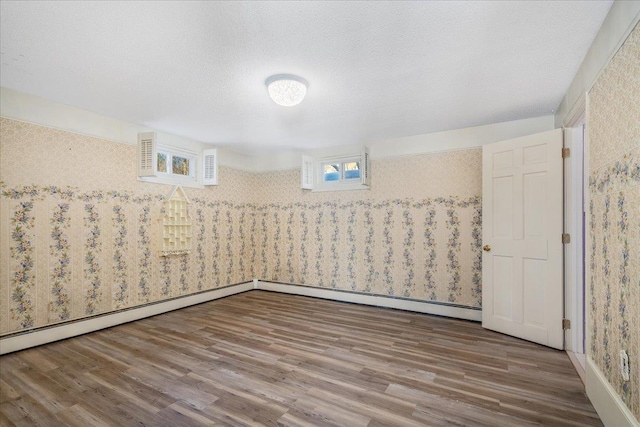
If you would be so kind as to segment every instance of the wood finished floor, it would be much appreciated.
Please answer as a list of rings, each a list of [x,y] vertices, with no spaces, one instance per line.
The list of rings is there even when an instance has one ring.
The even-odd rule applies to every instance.
[[[482,329],[478,323],[261,291],[254,291],[0,357],[0,425],[83,426],[169,425],[174,426],[227,425],[445,426],[581,426],[602,425],[585,394],[581,382],[565,353]]]

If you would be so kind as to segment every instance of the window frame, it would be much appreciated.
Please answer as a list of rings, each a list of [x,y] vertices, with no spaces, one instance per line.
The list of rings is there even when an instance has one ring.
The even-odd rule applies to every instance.
[[[342,183],[346,183],[361,182],[361,177],[360,173],[362,172],[360,165],[361,161],[359,160],[354,160],[346,159],[348,160],[336,161],[325,161],[320,164],[320,171],[321,181],[326,184],[335,182]],[[325,170],[327,166],[333,166],[338,165],[338,172],[337,170],[338,178],[335,180],[326,180],[325,178],[326,174]],[[357,171],[359,172],[357,177],[346,178],[346,173],[347,171],[345,166],[350,163],[357,163],[358,167]]]
[[[364,171],[362,166],[364,161],[363,156],[360,152],[359,154],[325,157],[317,159],[314,166],[315,172],[315,184],[311,192],[334,191],[357,190],[370,190],[369,186],[362,183],[362,174]],[[328,181],[324,181],[324,169],[325,165],[333,165],[339,164],[340,168],[338,180]],[[357,178],[345,178],[345,169],[344,164],[353,162],[358,163],[360,173]]]
[[[175,150],[172,151],[166,150],[161,147],[159,147],[157,151],[156,161],[158,160],[158,156],[162,154],[166,155],[166,160],[167,172],[163,172],[158,169],[156,172],[158,176],[170,177],[172,178],[192,180],[197,178],[195,172],[196,168],[197,156],[195,155],[185,154],[179,153]],[[173,172],[173,157],[185,158],[188,162],[189,166],[189,175],[178,174]]]
[[[204,188],[201,177],[201,153],[196,152],[163,144],[157,144],[155,163],[157,168],[158,155],[165,154],[167,157],[166,163],[167,167],[167,172],[162,172],[156,169],[156,176],[138,177],[138,181],[149,182],[172,185],[178,185],[195,188]],[[189,176],[173,173],[172,170],[173,156],[184,158],[189,161]]]

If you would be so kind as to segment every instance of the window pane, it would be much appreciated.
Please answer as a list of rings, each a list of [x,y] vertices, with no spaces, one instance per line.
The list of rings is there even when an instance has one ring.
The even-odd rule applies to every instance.
[[[180,175],[189,176],[189,159],[182,157],[177,156],[173,155],[172,158],[172,173]]]
[[[325,182],[334,181],[338,181],[340,177],[340,165],[338,164],[325,164],[324,167],[324,172],[323,179]]]
[[[344,164],[344,178],[348,180],[349,179],[359,179],[360,177],[360,167],[359,162],[347,162],[345,163]]]
[[[157,156],[157,171],[166,173],[167,171],[167,155],[164,153],[158,153]]]

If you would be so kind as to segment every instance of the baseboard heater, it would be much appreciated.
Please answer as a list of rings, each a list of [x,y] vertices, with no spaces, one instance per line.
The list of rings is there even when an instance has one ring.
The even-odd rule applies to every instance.
[[[120,310],[12,333],[0,337],[0,355],[9,353],[80,335],[202,303],[253,290],[262,290],[374,306],[436,315],[481,322],[481,308],[446,303],[413,300],[405,297],[378,295],[355,291],[316,287],[297,284],[256,280],[227,286]]]
[[[55,324],[10,334],[0,337],[0,355],[9,353],[60,340],[92,332],[179,309],[248,291],[254,289],[254,282],[245,282],[196,293],[125,309]]]
[[[480,322],[482,318],[482,309],[478,307],[473,307],[443,302],[417,300],[399,296],[370,294],[358,291],[318,287],[282,282],[258,280],[255,289],[298,295],[307,296],[331,300],[409,311],[455,318]]]

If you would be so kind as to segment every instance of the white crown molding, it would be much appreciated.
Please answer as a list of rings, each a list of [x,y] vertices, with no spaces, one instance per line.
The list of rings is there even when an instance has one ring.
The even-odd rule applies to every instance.
[[[614,1],[600,29],[581,64],[555,113],[555,127],[567,126],[579,116],[584,109],[585,103],[585,93],[589,91],[601,73],[640,20],[640,1]]]
[[[554,129],[553,115],[539,117],[485,125],[400,138],[391,139],[365,144],[370,147],[371,159],[396,157],[427,153],[463,150],[477,148],[487,144],[529,135]]]
[[[51,101],[32,95],[5,88],[0,88],[0,114],[4,117],[62,130],[132,145],[137,144],[137,134],[154,130],[145,127]],[[370,149],[371,158],[375,159],[476,148],[486,144],[514,138],[553,129],[554,119],[552,115],[539,117],[407,137],[365,143]],[[320,149],[304,152],[292,152],[270,156],[249,156],[235,152],[225,147],[219,148],[219,165],[255,173],[295,169],[300,168],[301,154],[307,154],[316,158],[360,153],[362,145],[354,144]],[[212,147],[211,145],[156,130],[159,142],[163,144],[198,151]]]
[[[369,147],[371,159],[378,159],[399,157],[441,152],[464,150],[478,148],[487,144],[529,135],[554,129],[554,115],[505,122],[473,127],[391,139],[366,143],[364,145]],[[361,152],[361,145],[350,145],[348,146],[333,147],[299,153],[290,153],[254,158],[254,172],[263,172],[296,169],[300,168],[302,154],[318,158],[333,156],[357,154]]]
[[[206,144],[176,135],[151,129],[140,125],[109,117],[71,106],[55,102],[33,95],[6,88],[0,86],[0,116],[52,128],[126,144],[136,145],[138,132],[156,131],[159,143],[196,151],[200,151],[205,148],[212,148]]]

